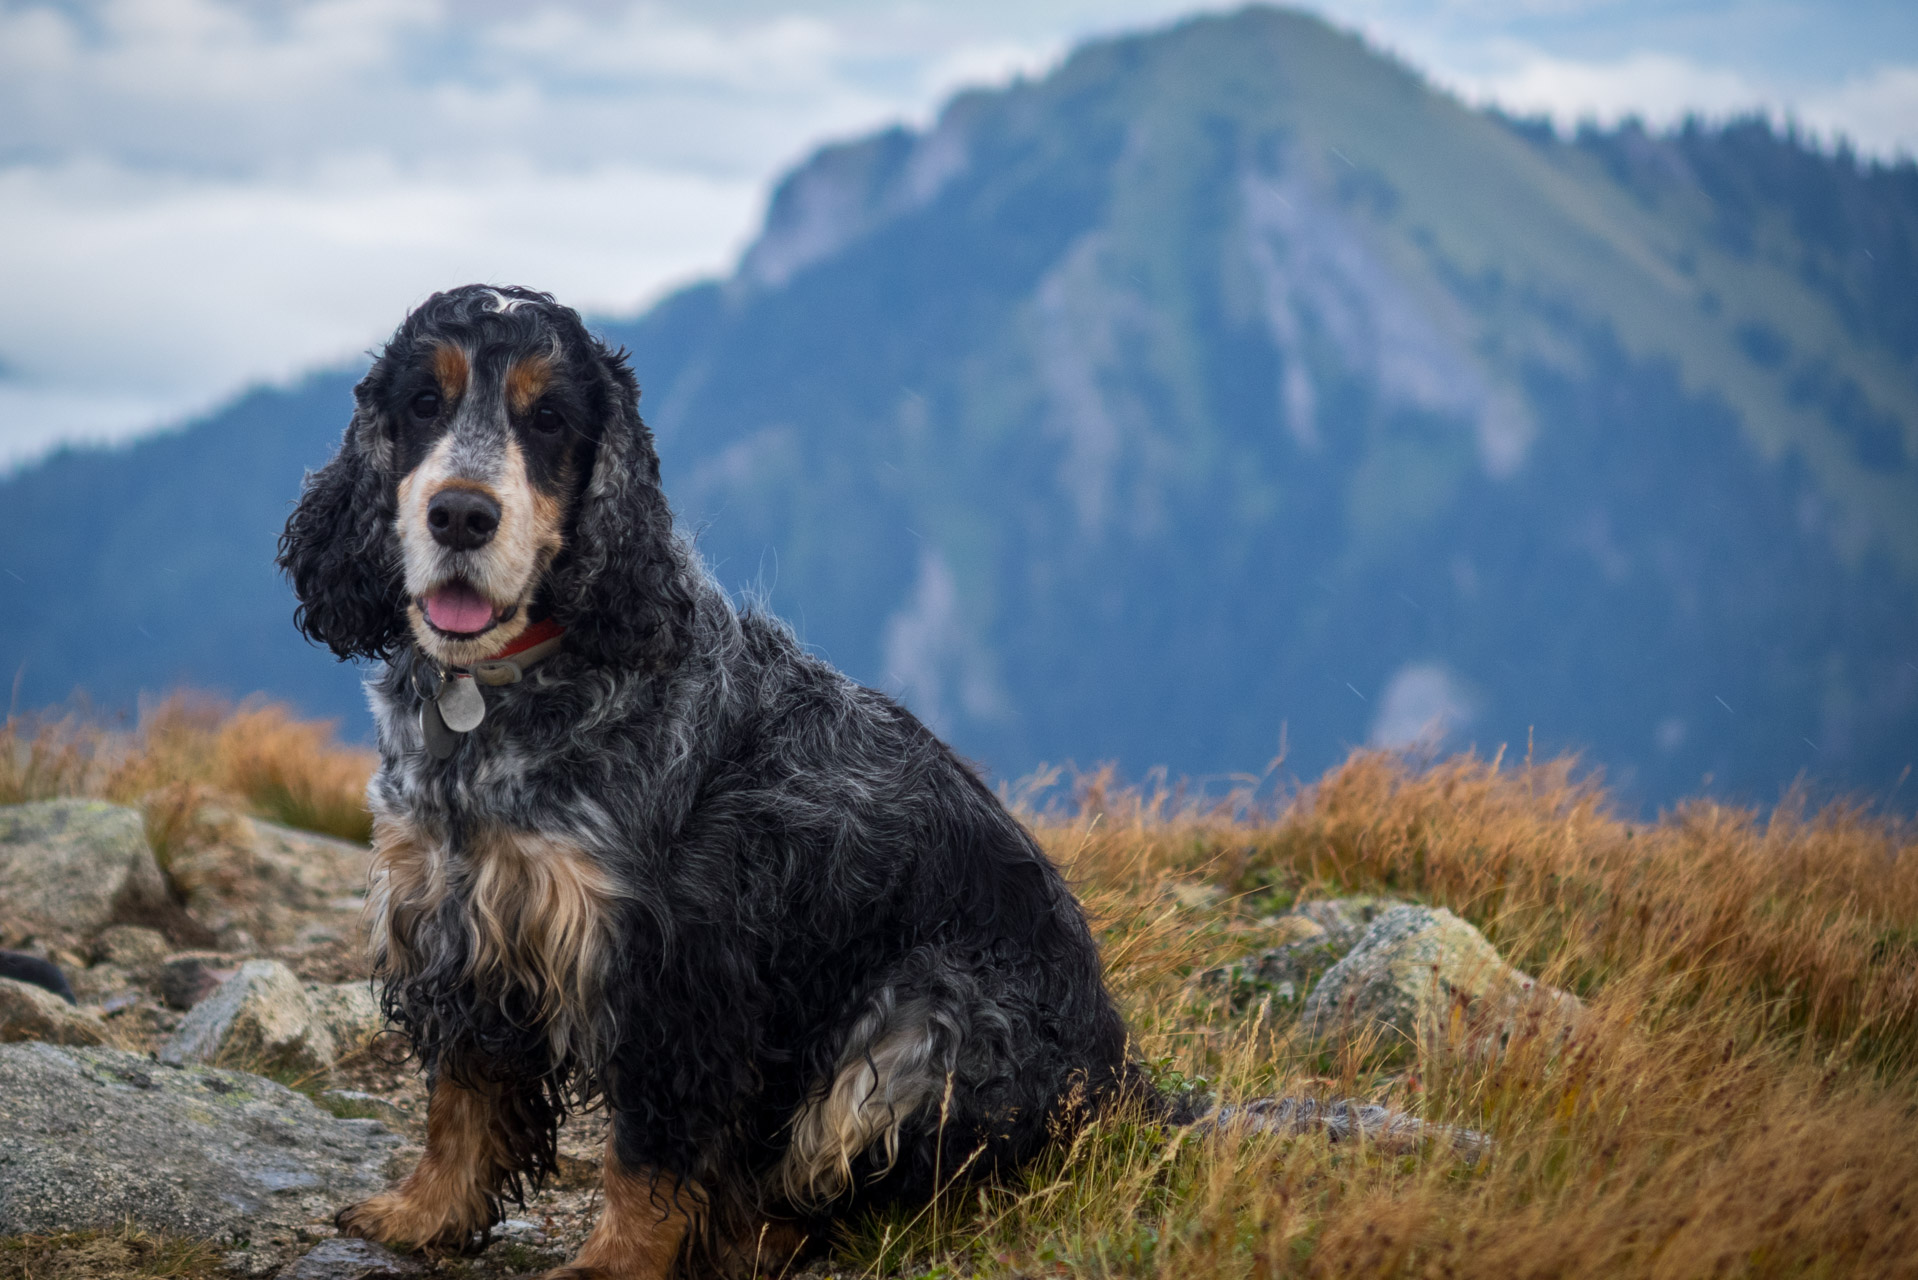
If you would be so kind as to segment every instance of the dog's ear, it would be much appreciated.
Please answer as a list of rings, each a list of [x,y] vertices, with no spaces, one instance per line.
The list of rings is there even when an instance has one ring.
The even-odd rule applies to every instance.
[[[298,502],[279,540],[277,564],[290,580],[299,602],[295,623],[309,639],[325,645],[341,658],[391,658],[406,634],[404,587],[392,533],[395,510],[393,493],[371,455],[378,448],[377,416],[364,397],[337,454],[324,468],[307,476]]]
[[[689,645],[694,603],[684,552],[675,544],[671,512],[660,484],[659,464],[653,438],[637,412],[638,388],[624,356],[592,340],[601,426],[592,464],[575,508],[567,553],[553,573],[551,603],[555,620],[566,629],[566,649],[596,664],[632,670],[662,669],[677,664]]]

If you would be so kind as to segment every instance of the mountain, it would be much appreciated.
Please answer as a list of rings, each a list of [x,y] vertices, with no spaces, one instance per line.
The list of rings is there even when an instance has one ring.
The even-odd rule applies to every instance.
[[[1261,769],[1285,747],[1287,771],[1310,775],[1361,741],[1582,750],[1642,805],[1699,789],[1767,802],[1795,777],[1893,797],[1918,741],[1918,169],[1818,151],[1756,120],[1656,137],[1635,126],[1563,140],[1539,126],[1467,109],[1349,35],[1295,12],[1253,9],[1085,46],[1045,80],[960,95],[925,132],[897,129],[819,151],[779,185],[762,233],[731,278],[695,285],[603,333],[631,348],[675,504],[723,580],[792,618],[806,641],[858,677],[890,688],[1000,777],[1066,758],[1200,778]],[[67,453],[0,485],[0,554],[28,583],[0,575],[0,661],[27,662],[22,703],[48,702],[81,683],[105,701],[179,679],[284,692],[317,709],[359,713],[343,673],[293,639],[268,552],[301,466],[319,462],[345,421],[347,374],[252,396],[204,423],[115,453]]]
[[[128,707],[141,692],[161,693],[183,685],[238,697],[262,689],[319,714],[344,718],[358,737],[371,731],[356,672],[289,633],[293,598],[273,567],[276,542],[305,472],[330,458],[349,415],[356,372],[319,373],[285,388],[253,390],[204,420],[118,448],[68,449],[0,481],[0,673],[11,681],[13,706],[33,709],[81,694],[101,710]]]

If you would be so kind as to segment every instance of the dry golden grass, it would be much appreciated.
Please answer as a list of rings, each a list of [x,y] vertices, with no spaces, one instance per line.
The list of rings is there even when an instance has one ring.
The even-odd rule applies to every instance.
[[[374,751],[340,745],[331,723],[299,720],[285,705],[252,699],[236,707],[203,695],[177,694],[145,709],[132,728],[106,726],[83,717],[9,719],[0,729],[0,804],[62,796],[95,796],[120,803],[145,805],[156,848],[165,849],[170,831],[190,813],[194,800],[208,790],[237,801],[259,816],[291,826],[362,841],[371,835],[363,788],[378,760]]]
[[[1698,801],[1649,824],[1624,821],[1564,762],[1510,768],[1468,757],[1417,768],[1392,755],[1360,753],[1286,803],[1195,808],[1091,780],[1073,812],[1027,815],[1091,908],[1141,1056],[1166,1085],[1211,1091],[1225,1101],[1283,1093],[1365,1097],[1492,1135],[1491,1155],[1470,1165],[1437,1148],[1412,1156],[1305,1137],[1205,1135],[1109,1116],[1010,1184],[956,1191],[925,1210],[856,1223],[831,1264],[838,1275],[1241,1277],[1358,1275],[1508,1277],[1918,1276],[1918,835],[1855,806],[1785,804],[1768,817]],[[1444,1035],[1411,1045],[1372,1040],[1328,1050],[1297,1035],[1290,1010],[1266,1004],[1243,1012],[1191,985],[1192,972],[1266,946],[1272,917],[1301,898],[1373,891],[1449,907],[1481,928],[1510,960],[1587,1002],[1569,1038],[1525,1027],[1496,1059]],[[0,802],[74,793],[149,803],[150,822],[212,787],[279,821],[364,838],[363,784],[374,759],[276,706],[173,698],[124,731],[65,721],[0,729]]]
[[[207,1243],[148,1233],[130,1225],[114,1231],[93,1230],[0,1238],[0,1280],[214,1280],[226,1274],[217,1250]]]
[[[1648,825],[1620,821],[1565,762],[1511,769],[1464,757],[1419,770],[1390,755],[1361,753],[1284,806],[1193,811],[1093,782],[1077,815],[1033,818],[1041,840],[1072,876],[1100,924],[1112,977],[1145,1058],[1171,1084],[1199,1083],[1225,1100],[1282,1093],[1365,1097],[1493,1135],[1493,1154],[1473,1167],[1436,1148],[1414,1158],[1301,1137],[1170,1134],[1122,1117],[1099,1124],[1015,1186],[959,1193],[929,1212],[862,1223],[843,1244],[854,1274],[885,1275],[927,1266],[948,1275],[1217,1277],[1318,1276],[1873,1276],[1918,1274],[1918,844],[1909,828],[1840,804],[1812,814],[1788,804],[1768,819],[1699,802]],[[1480,926],[1514,962],[1582,995],[1589,1010],[1569,1039],[1523,1033],[1494,1061],[1452,1042],[1348,1045],[1335,1053],[1303,1041],[1282,1009],[1241,1012],[1193,993],[1189,973],[1263,946],[1259,921],[1300,898],[1375,891],[1447,906]],[[1207,883],[1231,896],[1210,907],[1190,887]]]

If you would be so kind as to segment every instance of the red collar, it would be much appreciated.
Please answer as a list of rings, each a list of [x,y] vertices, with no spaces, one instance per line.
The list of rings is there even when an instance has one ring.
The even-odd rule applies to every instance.
[[[551,618],[547,618],[531,625],[510,645],[482,660],[490,662],[509,658],[564,634],[564,628]]]

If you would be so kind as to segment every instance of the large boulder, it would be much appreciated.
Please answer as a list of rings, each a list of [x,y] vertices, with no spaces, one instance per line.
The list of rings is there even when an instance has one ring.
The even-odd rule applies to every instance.
[[[1482,1048],[1500,1048],[1524,1019],[1562,1025],[1579,1010],[1576,998],[1546,986],[1507,963],[1478,930],[1446,909],[1404,903],[1379,914],[1345,956],[1321,975],[1304,1002],[1302,1022],[1320,1036],[1373,1029],[1404,1043],[1421,1035],[1462,1033]]]
[[[36,1041],[67,1045],[99,1045],[108,1043],[110,1038],[106,1025],[96,1013],[75,1006],[41,987],[0,977],[0,1043]]]
[[[96,800],[63,799],[0,807],[0,907],[12,930],[29,935],[47,933],[89,936],[114,921],[165,921],[178,912],[150,847],[140,812]]]
[[[362,1048],[383,1029],[383,1014],[370,983],[361,980],[335,984],[309,984],[306,989],[309,1004],[319,1022],[327,1028],[340,1055]]]
[[[194,1006],[159,1053],[160,1060],[170,1065],[205,1063],[309,1073],[324,1070],[336,1059],[338,1048],[332,1033],[294,972],[277,960],[253,960],[244,964],[212,994]]]
[[[303,928],[323,927],[343,938],[355,927],[367,887],[370,850],[364,846],[251,818],[210,795],[196,794],[167,801],[185,806],[187,813],[175,823],[167,862],[172,885],[194,917],[223,939],[244,936],[265,947],[293,944]]]
[[[0,1225],[0,1235],[121,1227],[129,1221],[150,1230],[292,1248],[294,1230],[329,1217],[343,1204],[379,1190],[402,1140],[374,1120],[338,1120],[298,1093],[255,1075],[201,1067],[173,1068],[121,1050],[0,1044]]]

